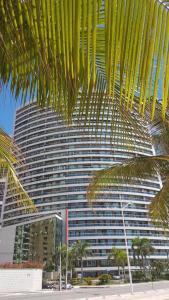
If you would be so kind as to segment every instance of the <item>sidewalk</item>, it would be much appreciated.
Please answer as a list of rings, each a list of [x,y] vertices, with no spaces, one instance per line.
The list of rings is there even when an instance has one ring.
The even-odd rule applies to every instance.
[[[157,289],[159,290],[154,290],[143,292],[135,292],[132,296],[130,293],[118,295],[109,295],[85,298],[78,299],[81,300],[121,300],[136,300],[134,299],[141,300],[169,300],[169,289]]]
[[[46,290],[34,292],[12,293],[6,293],[0,294],[0,300],[4,300],[8,299],[15,300],[57,300],[169,300],[169,281],[164,281],[162,282],[158,282],[154,283],[154,286],[147,286],[147,283],[134,284],[134,294],[129,293],[129,285],[116,285],[110,288],[109,286],[103,288],[103,287],[86,288],[82,289],[83,288],[77,288],[70,290],[64,290],[60,292],[55,290]],[[124,288],[127,287],[127,289]]]

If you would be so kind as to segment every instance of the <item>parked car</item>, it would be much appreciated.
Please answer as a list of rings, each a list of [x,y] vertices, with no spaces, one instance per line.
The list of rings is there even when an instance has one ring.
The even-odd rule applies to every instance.
[[[114,274],[113,279],[118,280],[122,279],[121,278],[119,275],[115,275]]]
[[[69,283],[67,283],[67,287],[65,283],[66,282],[62,282],[62,289],[72,289],[72,285]]]
[[[54,282],[43,282],[42,285],[42,289],[58,289],[59,287],[58,283]]]
[[[53,284],[52,283],[48,283],[44,282],[46,283],[42,283],[42,289],[53,289]]]

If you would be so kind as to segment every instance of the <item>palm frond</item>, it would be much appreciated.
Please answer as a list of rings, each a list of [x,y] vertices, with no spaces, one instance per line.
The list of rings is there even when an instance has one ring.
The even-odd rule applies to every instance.
[[[166,156],[169,152],[169,124],[168,113],[164,122],[161,115],[161,112],[162,108],[160,103],[158,103],[156,112],[154,118],[154,120],[150,122],[149,120],[149,123],[150,133],[152,137],[152,141],[158,153],[166,154]]]
[[[105,170],[97,171],[90,184],[88,190],[87,196],[90,203],[97,197],[98,193],[103,191],[105,187],[109,187],[113,185],[120,184],[133,184],[135,181],[149,179],[155,177],[157,177],[159,173],[163,178],[165,178],[163,187],[153,198],[151,203],[149,206],[149,212],[153,222],[156,224],[161,225],[165,228],[168,228],[169,224],[168,217],[169,219],[169,155],[160,155],[156,156],[149,156],[137,157],[120,164],[114,164],[114,166]]]
[[[168,176],[162,188],[152,200],[152,201],[149,207],[150,213],[150,215],[155,224],[162,224],[164,228],[169,228],[169,176]],[[168,172],[169,174],[169,171]]]
[[[130,114],[120,106],[120,111],[122,111],[122,119],[125,120],[125,124],[128,123],[132,124],[134,129],[133,132],[135,136],[137,134],[141,137],[146,138],[148,131],[152,138],[151,142],[155,147],[155,151],[159,156],[152,156],[134,157],[130,160],[127,160],[120,164],[114,164],[111,168],[97,172],[96,173],[88,189],[88,198],[90,202],[96,198],[98,192],[102,190],[105,186],[109,186],[115,184],[133,184],[135,180],[148,179],[161,175],[163,180],[163,187],[159,193],[154,197],[150,206],[150,214],[154,222],[160,222],[165,228],[168,223],[168,194],[169,156],[168,157],[169,149],[169,126],[168,113],[164,122],[161,114],[162,108],[161,103],[157,103],[157,108],[155,112],[153,122],[151,119],[151,105],[150,103],[146,105],[146,112],[144,120],[142,119],[136,124],[138,117],[136,109]],[[130,135],[123,129],[122,134],[126,139],[130,139]],[[147,130],[144,136],[143,127],[143,123],[147,124]],[[118,132],[118,122],[115,122],[114,132]],[[137,98],[135,96],[137,105],[139,103]],[[139,184],[142,184],[141,180]]]
[[[152,104],[151,115],[152,119],[156,110],[160,71],[163,67],[162,90],[163,95],[162,106],[162,116],[164,121],[168,107],[169,73],[169,16],[168,7],[169,1],[145,0],[117,0],[26,0],[22,1],[8,0],[0,0],[0,17],[1,21],[0,34],[0,76],[3,83],[9,85],[16,99],[21,92],[23,105],[27,98],[31,99],[36,98],[39,105],[43,107],[51,107],[64,115],[66,119],[71,120],[78,96],[82,90],[89,99],[92,91],[99,95],[101,101],[105,101],[104,93],[114,100],[116,85],[120,86],[120,100],[127,109],[132,109],[135,105],[135,94],[136,88],[140,91],[139,110],[141,114],[145,114],[146,104],[149,100]],[[98,72],[102,73],[105,84],[101,85],[102,79],[97,77]],[[86,107],[87,115],[91,108],[92,103]],[[99,103],[94,107],[98,112],[100,108]]]
[[[1,129],[0,130],[0,179],[6,178],[8,182],[8,195],[12,197],[15,197],[17,201],[17,205],[20,206],[24,207],[26,211],[33,212],[37,211],[33,202],[30,198],[26,191],[24,189],[17,175],[16,170],[15,171],[16,166],[20,166],[20,168],[23,164],[23,160],[18,160],[18,156],[22,157],[21,156],[20,152],[17,146],[9,136]]]
[[[96,172],[95,176],[93,176],[92,180],[88,188],[88,199],[90,202],[96,198],[98,192],[102,190],[104,187],[126,182],[124,184],[131,183],[137,179],[149,179],[152,175],[152,177],[157,176],[157,173],[161,171],[165,176],[169,173],[168,169],[169,167],[169,155],[160,155],[158,156],[148,156],[136,157],[119,164],[115,164],[111,167],[107,169]]]

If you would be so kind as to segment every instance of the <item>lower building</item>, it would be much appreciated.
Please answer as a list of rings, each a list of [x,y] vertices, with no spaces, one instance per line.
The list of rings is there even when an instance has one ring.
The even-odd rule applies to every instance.
[[[3,227],[0,230],[0,263],[20,263],[28,261],[38,262],[42,264],[45,270],[57,270],[58,268],[56,257],[56,251],[60,244],[65,242],[65,228],[63,219],[65,214],[51,214],[46,216],[42,216],[34,220],[23,222],[17,225],[17,224],[12,225]]]
[[[76,116],[73,124],[68,127],[61,117],[50,110],[40,110],[34,103],[19,109],[16,114],[14,139],[21,149],[25,159],[25,169],[18,168],[17,172],[25,188],[34,202],[38,211],[35,215],[22,207],[18,207],[16,199],[7,194],[3,210],[3,226],[7,226],[27,222],[36,217],[40,217],[63,210],[68,209],[68,242],[70,248],[77,241],[87,241],[91,254],[84,258],[84,273],[88,275],[110,272],[117,272],[117,266],[111,265],[107,258],[112,247],[125,250],[124,224],[122,218],[122,209],[125,205],[124,214],[129,253],[132,258],[132,239],[137,237],[149,239],[155,250],[149,259],[166,260],[168,256],[169,246],[168,238],[164,233],[163,229],[154,227],[148,215],[148,207],[152,199],[162,186],[159,176],[155,176],[148,179],[133,179],[130,184],[115,184],[101,192],[91,207],[87,201],[86,192],[94,172],[111,166],[115,163],[120,163],[129,158],[142,155],[153,155],[154,151],[146,124],[140,123],[143,132],[141,136],[134,129],[132,123],[124,121],[115,107],[116,126],[112,126],[112,117],[107,109],[104,113],[105,125],[97,128],[97,135],[93,130],[96,121],[86,129],[82,120],[80,128],[76,124]],[[123,133],[124,129],[129,131],[128,138],[124,138]],[[77,271],[80,272],[80,266],[77,265]],[[18,257],[15,252],[15,260]]]

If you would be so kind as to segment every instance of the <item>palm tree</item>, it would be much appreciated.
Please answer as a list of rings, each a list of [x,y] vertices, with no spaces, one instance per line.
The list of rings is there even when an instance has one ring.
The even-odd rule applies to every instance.
[[[162,176],[163,180],[163,186],[159,192],[155,196],[149,206],[150,215],[152,218],[153,222],[157,223],[164,226],[165,228],[169,228],[169,162],[169,123],[168,116],[164,123],[160,115],[160,113],[162,108],[160,104],[158,106],[158,110],[156,113],[154,121],[150,121],[150,114],[148,111],[147,114],[146,119],[149,123],[151,139],[150,142],[154,144],[157,151],[157,155],[149,156],[142,156],[138,155],[126,160],[122,163],[114,164],[112,167],[96,172],[94,177],[93,177],[88,189],[88,198],[90,202],[95,198],[97,194],[104,186],[108,186],[119,183],[124,183],[129,184],[133,182],[133,180],[140,179],[148,179],[152,177],[157,174]],[[133,119],[133,130],[136,123],[136,120]],[[127,135],[125,132],[122,134]],[[141,136],[141,133],[137,133]]]
[[[77,241],[73,246],[71,249],[67,249],[67,245],[66,244],[62,244],[61,247],[59,245],[56,249],[56,254],[55,258],[56,260],[56,264],[59,265],[59,261],[60,257],[61,254],[62,269],[62,273],[65,273],[66,269],[66,261],[68,257],[68,269],[69,269],[71,273],[71,278],[72,276],[73,270],[76,264],[77,260],[81,261],[80,262],[81,268],[81,273],[83,276],[83,260],[86,256],[88,252],[88,248],[87,250],[88,244],[85,242],[83,242]],[[68,254],[67,252],[68,250]]]
[[[80,261],[81,271],[81,280],[83,280],[83,260],[87,255],[89,252],[88,248],[88,244],[87,242],[83,242],[78,240],[74,246],[75,252],[76,254],[76,258]]]
[[[132,240],[132,245],[133,255],[134,263],[137,263],[140,267],[140,268],[143,272],[144,273],[144,277],[146,277],[146,273],[147,257],[148,256],[153,253],[154,248],[152,246],[150,240],[149,240],[145,238],[140,238],[138,237]]]
[[[1,21],[0,36],[0,70],[1,84],[9,84],[12,92],[17,99],[20,93],[24,104],[28,94],[30,99],[36,98],[39,105],[43,107],[50,106],[70,120],[77,105],[79,93],[82,93],[78,110],[81,116],[89,116],[94,111],[100,114],[100,108],[105,108],[116,97],[121,104],[128,110],[135,106],[134,94],[136,88],[140,91],[139,112],[144,115],[146,108],[146,103],[150,102],[152,119],[156,110],[157,92],[159,86],[160,70],[161,62],[163,67],[162,86],[162,116],[165,120],[169,87],[169,53],[168,49],[169,35],[169,26],[168,1],[152,0],[111,0],[25,0],[21,1],[9,0],[0,0],[0,17]],[[90,97],[94,90],[96,97]]]
[[[127,110],[128,116],[131,109],[136,108],[142,116],[146,110],[146,104],[150,102],[150,114],[153,119],[157,108],[157,92],[159,84],[161,63],[163,67],[162,86],[162,105],[160,113],[164,121],[168,110],[169,74],[169,17],[167,4],[169,1],[149,0],[111,0],[25,0],[21,1],[9,0],[0,0],[0,17],[1,21],[0,36],[0,67],[1,89],[4,84],[9,84],[11,91],[17,99],[21,93],[22,104],[26,103],[27,97],[31,102],[35,97],[39,106],[52,108],[63,115],[65,119],[71,121],[74,112],[76,109],[78,119],[84,118],[90,122],[95,114],[97,121],[103,123],[102,113],[108,106],[113,121],[113,104],[115,99],[121,108]],[[138,101],[136,101],[135,94],[136,87],[140,94]],[[159,211],[166,207],[164,199]],[[162,218],[166,220],[166,211],[161,213]],[[161,161],[161,157],[154,160],[155,165]],[[12,178],[16,177],[12,169]],[[19,188],[23,189],[18,181]],[[163,192],[169,191],[167,187]],[[9,162],[5,160],[3,165]],[[152,211],[156,211],[153,206]]]
[[[122,267],[124,279],[125,279],[125,267],[127,263],[127,258],[126,251],[122,250],[123,249],[118,249],[113,247],[111,250],[110,255],[109,253],[108,259],[111,260],[113,259],[116,266],[117,265],[118,267],[118,271],[120,277],[120,267]]]
[[[162,274],[165,271],[166,267],[165,262],[161,262],[159,259],[159,261],[155,260],[152,260],[150,265],[150,269],[152,280],[156,280],[160,279],[160,278]]]
[[[73,248],[69,250],[68,253],[68,269],[70,270],[71,278],[72,280],[73,272],[74,268],[76,264],[76,258],[77,260],[76,255],[76,251],[75,247],[71,247]]]
[[[17,175],[16,170],[17,167],[24,167],[24,161],[19,150],[17,146],[14,142],[11,137],[6,134],[1,128],[0,130],[0,180],[3,180],[8,181],[8,195],[12,195],[11,196],[15,194],[15,197],[17,201],[17,205],[19,206],[23,206],[27,212],[36,212],[36,210],[35,206],[27,193],[24,189]],[[20,157],[20,159],[17,158]]]
[[[57,247],[56,250],[56,264],[59,265],[60,259],[60,254],[61,256],[61,260],[62,272],[64,272],[65,274],[66,268],[67,252],[67,246],[66,244],[62,244],[62,245]]]

